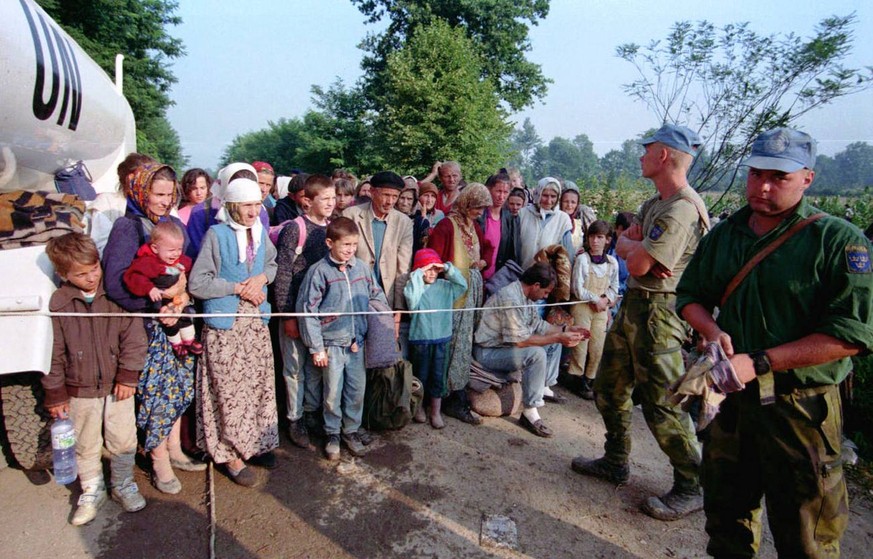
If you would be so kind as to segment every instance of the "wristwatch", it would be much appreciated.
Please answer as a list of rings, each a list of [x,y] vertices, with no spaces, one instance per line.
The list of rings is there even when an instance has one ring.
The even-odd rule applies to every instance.
[[[756,376],[766,374],[772,371],[771,364],[769,359],[765,351],[758,351],[749,353],[750,358],[753,360],[753,366]]]

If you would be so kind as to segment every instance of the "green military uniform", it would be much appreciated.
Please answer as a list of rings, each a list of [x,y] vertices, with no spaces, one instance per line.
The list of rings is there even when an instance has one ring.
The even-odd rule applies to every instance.
[[[761,498],[766,495],[769,522],[780,557],[838,557],[839,541],[848,520],[848,500],[840,461],[842,421],[838,385],[848,374],[852,362],[847,358],[832,363],[788,371],[778,371],[747,384],[744,390],[728,395],[704,445],[703,481],[710,554],[718,556],[755,557],[760,543]],[[826,217],[806,227],[757,265],[720,309],[717,321],[721,329],[730,335],[736,354],[768,349],[818,332],[873,350],[873,278],[870,261],[871,248],[861,231],[840,218]],[[678,286],[678,309],[695,302],[711,310],[718,305],[726,287],[745,262],[798,221],[818,211],[802,199],[796,213],[759,239],[748,226],[751,210],[748,205],[717,226],[702,242]],[[770,405],[760,397],[771,385],[776,400]]]
[[[675,487],[685,491],[697,491],[700,451],[689,416],[666,401],[666,388],[684,372],[680,348],[686,337],[687,326],[675,312],[675,290],[678,280],[702,237],[710,226],[703,202],[693,189],[686,187],[663,201],[657,195],[644,203],[640,213],[644,249],[661,264],[673,272],[673,278],[659,279],[650,273],[642,277],[631,277],[628,281],[628,290],[612,329],[607,335],[602,362],[594,384],[597,405],[606,426],[605,460],[620,467],[627,464],[631,446],[629,431],[631,421],[634,393],[641,405],[647,424],[662,449],[668,456],[674,469]]]

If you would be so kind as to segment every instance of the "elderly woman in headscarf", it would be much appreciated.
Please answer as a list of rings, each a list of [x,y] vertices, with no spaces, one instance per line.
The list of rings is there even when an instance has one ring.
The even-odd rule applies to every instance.
[[[246,465],[245,460],[269,468],[275,467],[276,459],[272,450],[278,446],[278,425],[272,348],[267,324],[270,312],[266,286],[276,275],[276,252],[259,217],[262,206],[260,189],[254,180],[236,179],[229,183],[223,195],[224,203],[218,219],[222,222],[211,227],[204,238],[200,254],[192,270],[189,288],[192,294],[201,299],[205,313],[256,315],[252,316],[206,316],[202,337],[204,349],[197,371],[197,442],[218,464],[225,464],[228,475],[238,484],[248,487],[256,485],[257,477]]]
[[[251,165],[239,162],[230,164],[219,170],[216,181],[211,188],[211,196],[190,210],[190,216],[187,223],[187,232],[190,239],[190,244],[186,250],[186,254],[194,260],[197,258],[205,235],[209,228],[220,221],[220,217],[225,214],[220,212],[224,198],[224,193],[230,182],[238,178],[246,178],[257,182],[257,170]],[[265,208],[263,208],[260,217],[265,227],[269,227],[269,217]]]
[[[565,247],[572,260],[575,255],[572,238],[572,225],[570,216],[558,209],[558,201],[561,194],[561,187],[559,181],[552,177],[545,177],[539,181],[538,185],[533,194],[533,205],[526,206],[519,211],[519,226],[521,242],[520,264],[524,270],[534,263],[534,257],[540,250],[549,246],[559,244]]]
[[[180,418],[193,399],[193,357],[176,357],[163,329],[157,320],[145,319],[149,343],[147,358],[138,386],[139,407],[137,415],[137,424],[145,433],[145,451],[151,454],[154,473],[153,482],[160,491],[173,494],[181,491],[181,485],[172,467],[185,470],[203,470],[205,465],[191,460],[182,452],[180,441]],[[171,167],[157,163],[150,163],[141,166],[131,177],[127,189],[127,207],[125,215],[115,221],[103,253],[104,281],[106,294],[128,312],[147,312],[153,307],[149,296],[139,297],[129,292],[123,281],[123,274],[133,261],[140,246],[148,242],[155,224],[162,221],[173,221],[184,233],[184,227],[178,219],[168,214],[175,205],[177,193],[175,172]],[[170,298],[183,294],[186,281],[181,280],[163,293]],[[158,320],[167,326],[173,325],[178,319],[169,317]],[[159,310],[164,314],[172,312],[165,306]]]
[[[476,221],[492,203],[491,195],[486,187],[479,183],[469,183],[461,192],[447,217],[439,222],[429,237],[428,246],[436,251],[443,262],[451,262],[466,278],[468,290],[454,302],[454,309],[475,308],[481,306],[483,295],[482,273],[491,259],[491,252],[495,249],[486,243],[483,232]],[[471,410],[465,389],[468,383],[472,356],[472,339],[475,323],[473,312],[453,312],[453,334],[448,357],[450,363],[446,385],[450,393],[443,407],[443,412],[449,416],[474,425],[481,424],[481,418]]]

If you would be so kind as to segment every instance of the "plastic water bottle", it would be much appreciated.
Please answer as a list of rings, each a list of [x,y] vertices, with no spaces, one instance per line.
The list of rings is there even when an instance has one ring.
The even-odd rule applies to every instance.
[[[56,483],[65,485],[75,481],[78,475],[78,469],[76,459],[76,440],[74,427],[72,421],[66,416],[61,419],[56,420],[51,427],[51,434],[53,454],[53,466]]]

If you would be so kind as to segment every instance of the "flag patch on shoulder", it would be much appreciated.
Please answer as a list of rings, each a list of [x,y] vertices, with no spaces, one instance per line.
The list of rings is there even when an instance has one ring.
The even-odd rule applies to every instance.
[[[850,273],[871,273],[871,266],[870,255],[867,247],[863,245],[847,245],[845,248],[847,268]]]
[[[650,240],[657,241],[662,235],[665,231],[666,227],[662,225],[662,224],[658,222],[653,227],[648,235]]]

